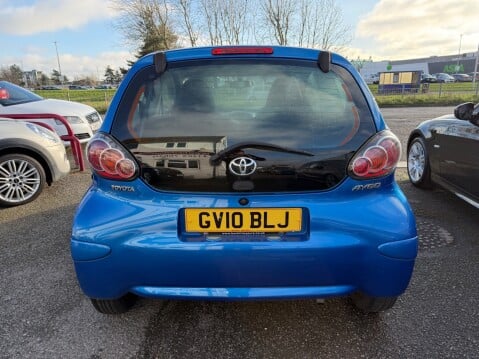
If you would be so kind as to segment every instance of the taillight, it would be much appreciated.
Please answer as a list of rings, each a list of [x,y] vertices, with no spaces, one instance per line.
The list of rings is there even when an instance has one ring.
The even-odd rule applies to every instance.
[[[223,47],[213,48],[211,51],[212,55],[237,55],[258,54],[273,54],[273,50],[274,51],[272,47],[252,46],[234,46],[230,47]]]
[[[88,144],[86,152],[87,154],[88,161],[93,170],[99,175],[108,179],[129,180],[133,179],[137,174],[138,168],[131,156],[125,149],[111,138],[106,135],[97,133]]]
[[[396,167],[401,155],[401,145],[399,140],[393,133],[387,130],[377,134],[362,147],[350,161],[349,170],[350,173],[353,177],[361,179],[368,179],[386,175],[392,172]]]

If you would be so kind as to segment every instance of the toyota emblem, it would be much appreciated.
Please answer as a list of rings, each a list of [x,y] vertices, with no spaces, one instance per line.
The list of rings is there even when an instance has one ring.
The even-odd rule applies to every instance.
[[[232,160],[229,164],[229,168],[232,173],[238,176],[248,176],[254,173],[256,169],[257,165],[255,161],[252,159],[248,157],[237,157]]]

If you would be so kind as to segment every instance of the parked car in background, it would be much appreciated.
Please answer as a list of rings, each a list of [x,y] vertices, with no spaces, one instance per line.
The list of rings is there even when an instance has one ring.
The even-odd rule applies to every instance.
[[[77,85],[70,85],[68,86],[69,90],[86,90],[91,89],[91,86]]]
[[[66,152],[61,140],[57,134],[39,125],[23,121],[0,118],[0,206],[9,207],[25,204],[32,201],[38,197],[46,184],[50,185],[69,173],[70,167]]]
[[[103,84],[95,86],[95,89],[111,89],[115,88],[111,85],[107,84]]]
[[[426,73],[422,73],[421,76],[421,83],[434,83],[438,82],[437,78],[434,76],[430,74]]]
[[[416,186],[422,188],[431,188],[434,182],[449,190],[479,209],[479,104],[465,103],[455,108],[454,115],[447,115],[421,123],[409,136],[407,151],[407,162],[410,181]]]
[[[371,74],[365,77],[364,79],[367,84],[379,84],[379,74],[375,73],[377,74]]]
[[[103,125],[87,147],[87,157],[93,171],[93,183],[78,207],[73,224],[71,244],[72,256],[80,286],[98,311],[112,314],[127,311],[135,297],[229,300],[320,298],[350,295],[354,304],[366,313],[389,309],[407,287],[413,270],[418,245],[414,214],[394,178],[394,173],[401,151],[400,141],[387,127],[372,95],[353,65],[341,56],[324,51],[284,47],[235,46],[180,49],[146,55],[131,68],[114,96]],[[251,86],[229,86],[240,83],[262,88],[251,98]]]
[[[62,90],[62,88],[58,86],[48,85],[46,86],[42,86],[41,85],[40,90]]]
[[[473,73],[475,72],[472,72],[467,74],[472,78],[470,79],[474,79],[475,77],[476,83],[479,79],[479,72]]]
[[[452,78],[453,76],[455,80],[457,82],[472,82],[472,77],[471,77],[467,74],[452,74]]]
[[[21,87],[5,81],[0,81],[0,115],[13,114],[38,114],[49,113],[63,116],[69,123],[75,135],[81,143],[87,142],[99,128],[102,122],[102,118],[96,110],[90,106],[76,102],[53,99],[46,99]],[[66,135],[67,131],[65,127],[60,121],[52,119],[38,120],[46,123],[50,126],[60,135]]]
[[[446,73],[438,73],[434,74],[434,77],[436,77],[437,81],[437,82],[442,83],[449,83],[457,81],[455,79],[455,78],[450,75]]]

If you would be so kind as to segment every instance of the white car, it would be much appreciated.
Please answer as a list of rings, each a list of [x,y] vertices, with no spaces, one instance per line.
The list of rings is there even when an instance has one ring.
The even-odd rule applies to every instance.
[[[32,201],[38,197],[46,184],[50,185],[70,172],[70,166],[64,145],[57,134],[37,124],[16,120],[0,118],[0,206],[7,207],[25,204]]]
[[[21,87],[5,81],[0,81],[0,116],[10,114],[42,114],[47,113],[61,115],[67,120],[72,128],[74,135],[79,139],[80,143],[85,143],[96,133],[102,122],[102,118],[95,109],[90,106],[75,102],[53,99],[45,99]],[[66,129],[60,120],[50,119],[34,120],[43,122],[51,126],[60,136],[68,134]],[[63,144],[68,145],[69,141]]]
[[[370,75],[364,78],[367,85],[368,84],[378,84],[379,82],[379,75],[377,74],[370,74]]]

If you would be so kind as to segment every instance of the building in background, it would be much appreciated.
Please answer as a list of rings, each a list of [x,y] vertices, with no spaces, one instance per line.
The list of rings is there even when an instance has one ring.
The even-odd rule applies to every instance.
[[[459,73],[469,73],[475,71],[477,52],[470,52],[472,53],[467,53],[445,56],[433,56],[425,58],[391,61],[368,62],[364,64],[360,72],[364,79],[381,72],[419,71],[423,73],[428,73],[432,74],[437,73],[446,73],[450,74]]]
[[[33,70],[29,71],[23,71],[23,81],[25,85],[25,87],[33,87],[39,83],[41,79],[42,73],[41,71]]]

